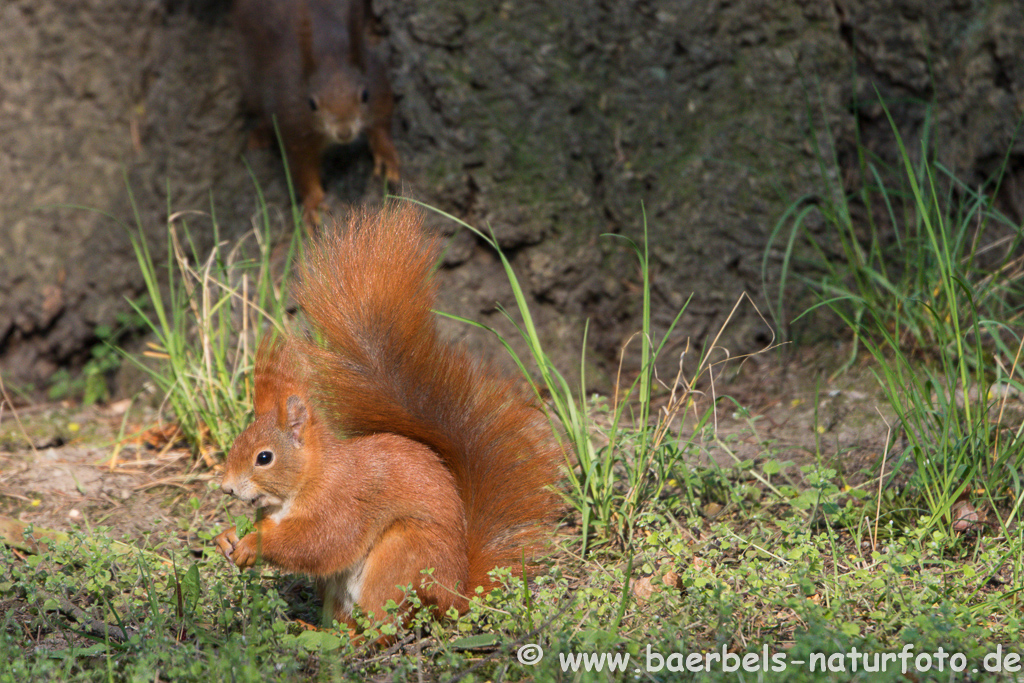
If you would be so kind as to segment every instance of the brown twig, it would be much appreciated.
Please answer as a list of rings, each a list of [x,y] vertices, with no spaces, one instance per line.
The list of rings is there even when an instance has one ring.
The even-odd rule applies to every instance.
[[[136,634],[135,630],[127,631],[119,627],[108,624],[104,621],[92,618],[89,614],[66,598],[42,589],[37,589],[37,594],[47,600],[52,600],[57,603],[59,610],[88,628],[94,634],[122,642],[127,641],[131,636]]]
[[[162,485],[175,486],[181,488],[188,488],[190,484],[200,481],[204,481],[214,479],[218,475],[210,474],[201,474],[199,475],[177,475],[135,486],[133,490],[144,490]]]
[[[2,375],[0,375],[0,394],[3,398],[3,403],[0,403],[0,413],[2,413],[2,407],[4,402],[9,407],[14,418],[22,434],[32,450],[34,455],[38,456],[38,452],[34,443],[27,433],[9,396],[3,381]]]
[[[877,544],[883,483],[885,472],[885,468],[889,450],[889,446],[892,430],[891,426],[879,410],[876,407],[876,410],[887,427],[886,439],[882,458],[881,469],[879,473],[879,479],[876,500],[876,513],[874,529],[874,534],[872,540],[872,552],[876,552]]]

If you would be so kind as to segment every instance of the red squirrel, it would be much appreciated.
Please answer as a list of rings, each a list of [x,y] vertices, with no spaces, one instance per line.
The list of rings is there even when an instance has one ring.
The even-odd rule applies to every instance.
[[[432,312],[438,285],[431,273],[439,255],[439,240],[424,234],[419,213],[409,207],[352,214],[346,230],[325,229],[306,253],[293,294],[313,334],[293,334],[260,343],[255,362],[255,419],[230,447],[221,489],[259,508],[254,531],[239,539],[234,527],[215,537],[217,548],[240,568],[252,566],[258,557],[285,570],[307,574],[319,579],[327,613],[353,628],[353,605],[384,619],[387,600],[401,604],[404,586],[412,586],[423,603],[441,616],[451,608],[463,613],[477,587],[492,588],[489,570],[507,566],[517,574],[545,544],[560,510],[558,484],[563,453],[541,408],[517,382],[500,376],[441,338]]]
[[[250,138],[250,147],[264,147],[274,142],[275,119],[283,142],[286,160],[307,217],[314,216],[324,197],[321,176],[321,156],[331,144],[348,144],[365,131],[374,160],[374,173],[396,183],[399,178],[399,160],[390,133],[394,101],[384,65],[366,43],[371,15],[370,0],[234,0],[233,19],[239,33],[244,108],[259,121]]]

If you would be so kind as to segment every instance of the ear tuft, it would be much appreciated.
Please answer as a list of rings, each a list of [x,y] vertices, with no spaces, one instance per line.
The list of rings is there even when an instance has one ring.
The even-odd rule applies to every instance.
[[[297,447],[301,447],[303,443],[303,431],[308,420],[308,412],[305,404],[301,398],[296,395],[291,395],[286,402],[286,408],[288,424],[290,428],[293,444]]]

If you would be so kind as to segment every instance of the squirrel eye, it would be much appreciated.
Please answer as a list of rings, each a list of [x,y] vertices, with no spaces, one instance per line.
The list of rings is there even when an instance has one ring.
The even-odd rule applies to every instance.
[[[360,94],[360,98],[362,103],[367,103],[369,99],[369,94],[367,89],[363,88]]]
[[[265,450],[258,453],[256,457],[256,466],[265,466],[270,464],[273,460],[274,456],[272,452],[267,450]]]
[[[310,107],[312,111],[317,111],[318,107],[318,103],[316,98],[311,96],[308,101]]]

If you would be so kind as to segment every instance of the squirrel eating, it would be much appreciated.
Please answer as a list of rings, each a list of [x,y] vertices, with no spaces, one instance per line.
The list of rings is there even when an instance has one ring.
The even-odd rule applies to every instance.
[[[374,174],[395,183],[399,180],[399,159],[390,135],[394,100],[384,64],[367,43],[369,23],[372,19],[370,0],[234,0],[233,20],[239,35],[244,109],[258,121],[250,136],[250,147],[265,147],[275,142],[275,120],[281,137],[286,161],[308,219],[314,216],[324,197],[321,175],[321,157],[326,148],[334,144],[348,144],[365,131],[374,160]]]
[[[227,457],[221,490],[258,507],[254,530],[239,539],[234,527],[216,536],[217,548],[241,569],[260,559],[279,568],[316,577],[324,598],[324,612],[354,629],[353,606],[382,620],[389,599],[401,606],[405,587],[411,586],[425,606],[441,617],[453,607],[460,613],[468,610],[468,597],[493,587],[490,570],[506,566],[518,575],[545,546],[560,512],[559,482],[563,451],[541,406],[518,382],[503,377],[441,338],[433,315],[438,285],[432,274],[439,252],[439,239],[424,234],[420,213],[408,207],[352,213],[345,230],[339,224],[319,235],[299,265],[299,279],[293,293],[312,334],[286,334],[261,342],[255,358],[254,420],[236,439]]]

